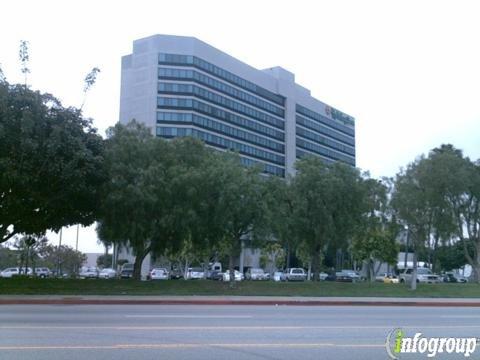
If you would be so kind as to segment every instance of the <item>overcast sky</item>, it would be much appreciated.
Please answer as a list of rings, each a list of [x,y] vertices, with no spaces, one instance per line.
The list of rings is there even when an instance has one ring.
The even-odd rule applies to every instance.
[[[19,42],[26,39],[30,44],[30,73],[28,81],[32,88],[51,93],[60,98],[65,106],[81,106],[84,76],[95,66],[101,69],[95,86],[88,96],[84,110],[85,116],[92,117],[101,134],[118,120],[120,85],[120,57],[132,52],[132,40],[156,34],[167,34],[193,36],[259,69],[280,65],[295,74],[297,83],[311,90],[312,96],[356,118],[356,143],[357,165],[363,170],[369,170],[374,177],[393,176],[416,157],[443,143],[452,143],[473,159],[480,158],[480,5],[478,1],[306,1],[247,1],[92,1],[8,1],[3,2],[0,23],[0,64],[9,82],[23,82],[18,59]],[[96,236],[92,228],[80,230],[80,250],[87,252],[97,251]],[[74,245],[75,229],[64,231],[63,243]],[[51,241],[58,242],[58,234],[50,234]]]

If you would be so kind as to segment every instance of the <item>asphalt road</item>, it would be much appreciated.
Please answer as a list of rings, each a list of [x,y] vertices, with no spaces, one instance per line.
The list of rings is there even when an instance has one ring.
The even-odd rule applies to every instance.
[[[86,305],[0,305],[0,359],[43,359],[94,360],[111,359],[120,360],[143,359],[188,359],[201,360],[226,359],[230,360],[251,359],[369,359],[388,359],[385,344],[387,334],[395,328],[402,328],[409,337],[420,331],[426,336],[449,337],[480,337],[480,308],[401,307],[343,306],[339,307],[269,306],[154,306],[114,305],[106,306]],[[400,354],[402,359],[428,359],[426,353],[422,355]],[[465,358],[462,354],[456,356],[443,354],[440,358]],[[480,358],[480,346],[470,358]]]

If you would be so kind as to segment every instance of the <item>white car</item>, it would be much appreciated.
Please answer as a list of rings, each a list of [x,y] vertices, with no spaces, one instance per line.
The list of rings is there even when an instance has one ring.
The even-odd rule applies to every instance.
[[[192,268],[188,268],[187,274],[186,275],[186,279],[188,280],[199,279],[203,279],[205,278],[205,274],[203,269],[199,267],[196,267]]]
[[[79,274],[79,276],[81,279],[94,278],[98,278],[99,274],[99,272],[97,268],[95,267],[85,267],[87,268],[83,268]]]
[[[237,281],[243,281],[244,279],[244,275],[237,270],[234,270],[234,280]],[[230,280],[230,271],[228,270],[223,273],[223,281],[225,282],[229,282]]]
[[[7,278],[9,278],[20,275],[25,275],[25,267],[20,268],[18,267],[13,267],[11,268],[7,268],[0,272],[0,277]],[[31,268],[27,268],[27,275],[32,275],[33,272]]]
[[[259,268],[251,268],[247,270],[246,275],[246,279],[249,280],[269,280],[270,278],[270,274],[266,273],[265,272],[263,269]]]
[[[39,267],[35,268],[35,273],[37,277],[44,278],[50,277],[52,274],[52,273],[49,268],[43,267]]]
[[[169,280],[170,278],[170,276],[168,270],[164,268],[155,268],[151,270],[149,277],[152,280]]]
[[[433,274],[431,270],[427,268],[417,268],[417,283],[437,283],[441,282],[442,279],[437,275]],[[401,283],[410,283],[413,275],[413,270],[414,269],[410,268],[403,273],[399,276],[399,279]]]
[[[283,272],[279,271],[275,271],[277,272],[274,272],[273,276],[273,280],[276,282],[278,282],[282,281],[283,276]]]
[[[114,269],[110,268],[105,268],[101,270],[98,276],[99,278],[106,279],[111,279],[116,278],[117,274],[117,273]]]
[[[307,276],[303,268],[287,268],[282,277],[282,281],[305,281]]]

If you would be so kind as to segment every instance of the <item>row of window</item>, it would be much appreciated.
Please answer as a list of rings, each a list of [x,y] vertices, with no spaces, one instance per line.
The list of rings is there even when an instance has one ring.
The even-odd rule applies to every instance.
[[[280,105],[284,106],[285,98],[279,95],[269,91],[253,83],[231,73],[210,63],[191,55],[185,55],[169,54],[159,53],[159,64],[178,65],[186,65],[184,64],[192,65],[202,70],[215,76],[252,92],[264,98],[272,101]]]
[[[284,121],[266,114],[244,105],[236,101],[231,100],[223,96],[217,94],[195,85],[175,83],[158,83],[158,93],[176,94],[187,95],[195,95],[195,96],[237,112],[264,122],[279,128],[284,129]]]
[[[245,118],[216,107],[204,103],[195,99],[187,98],[169,98],[159,97],[157,100],[157,105],[159,108],[193,110],[204,114],[236,125],[271,137],[279,140],[284,141],[284,134],[283,132],[264,125],[256,121]]]
[[[186,123],[193,124],[206,129],[215,131],[253,144],[262,146],[279,152],[284,153],[284,145],[242,130],[226,125],[218,121],[206,118],[205,117],[190,113],[157,112],[157,123],[163,122],[178,123]]]
[[[333,128],[354,137],[355,133],[353,128],[339,123],[324,116],[318,113],[297,104],[296,107],[296,112],[304,115],[312,119],[329,126]]]
[[[340,133],[331,129],[324,125],[317,122],[301,116],[296,115],[296,123],[317,132],[335,139],[344,143],[348,145],[355,146],[355,140],[351,137]]]
[[[344,145],[328,138],[315,133],[297,126],[296,129],[296,134],[303,137],[324,145],[325,145],[350,155],[355,156],[355,149],[349,146]]]
[[[249,158],[241,157],[241,163],[246,166],[254,166],[259,164],[263,166],[263,171],[267,173],[283,177],[285,177],[285,170],[282,168],[269,164],[254,160]]]
[[[239,90],[233,87],[194,70],[190,70],[167,68],[160,67],[158,70],[158,75],[159,79],[177,79],[194,81],[201,84],[250,104],[284,118],[285,114],[283,109],[248,93]]]
[[[296,150],[296,157],[299,159],[308,156],[319,156],[316,154],[314,155],[308,152],[302,150],[298,148]],[[333,160],[322,157],[321,156],[322,161],[324,161],[329,164],[333,164],[335,161]]]
[[[282,165],[284,165],[284,156],[279,155],[262,150],[245,144],[234,141],[199,130],[188,128],[164,127],[157,127],[157,135],[167,137],[188,136],[192,136],[200,139],[211,145],[217,146],[225,149],[229,149],[240,152],[242,154],[247,155]]]
[[[348,164],[355,166],[355,159],[349,156],[344,155],[336,151],[328,149],[321,145],[315,144],[297,137],[296,140],[296,145],[305,149],[321,155],[325,156],[334,160],[340,160]]]

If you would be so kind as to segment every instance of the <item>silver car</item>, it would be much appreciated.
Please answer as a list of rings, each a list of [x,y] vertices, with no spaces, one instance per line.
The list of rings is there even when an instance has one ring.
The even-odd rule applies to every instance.
[[[285,272],[283,274],[282,280],[285,281],[305,281],[307,276],[303,268],[287,268]]]

